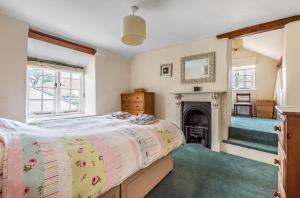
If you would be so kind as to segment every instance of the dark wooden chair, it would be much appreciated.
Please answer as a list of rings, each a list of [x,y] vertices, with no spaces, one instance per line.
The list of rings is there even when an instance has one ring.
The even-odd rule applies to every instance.
[[[234,116],[239,115],[238,111],[238,107],[248,107],[249,111],[249,116],[251,117],[253,116],[252,111],[251,94],[249,93],[237,93],[236,96],[236,102],[234,104]]]

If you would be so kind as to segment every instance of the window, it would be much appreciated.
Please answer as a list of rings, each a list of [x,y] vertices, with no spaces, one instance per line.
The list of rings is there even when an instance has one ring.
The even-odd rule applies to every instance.
[[[83,106],[83,72],[68,71],[44,67],[32,67],[28,66],[28,81],[27,104],[27,115],[52,115],[68,113],[82,112]]]
[[[249,65],[251,66],[247,66],[237,67],[233,68],[232,75],[232,89],[235,90],[254,90],[255,88],[255,65]]]
[[[64,112],[68,112],[79,111],[80,103],[81,84],[80,75],[79,73],[64,72],[60,72],[60,84],[59,82],[60,88],[60,110]]]

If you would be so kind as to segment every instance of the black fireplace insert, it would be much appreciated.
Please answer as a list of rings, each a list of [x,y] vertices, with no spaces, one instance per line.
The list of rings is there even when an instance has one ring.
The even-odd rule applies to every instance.
[[[187,144],[188,143],[197,143],[201,144],[205,147],[207,148],[211,148],[211,103],[209,102],[190,102],[184,101],[186,102],[182,102],[182,117],[181,115],[182,121],[182,126],[181,126],[185,136]]]

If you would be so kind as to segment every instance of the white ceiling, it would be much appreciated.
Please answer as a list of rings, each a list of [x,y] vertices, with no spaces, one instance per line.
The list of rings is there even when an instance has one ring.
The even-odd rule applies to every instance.
[[[243,37],[243,47],[245,48],[256,52],[272,58],[278,60],[282,57],[283,51],[283,40],[284,36],[283,34],[283,30],[273,30],[275,31],[271,31],[254,35]]]
[[[276,19],[298,14],[300,13],[300,0],[188,0],[80,0],[0,0],[0,12],[12,16],[30,23],[31,27],[40,30],[92,46],[108,49],[130,57],[138,53],[194,40],[212,36],[239,28]],[[140,9],[136,14],[145,18],[147,25],[147,38],[144,44],[137,47],[127,46],[121,43],[120,37],[122,17],[131,13],[129,7],[134,4],[140,5]]]

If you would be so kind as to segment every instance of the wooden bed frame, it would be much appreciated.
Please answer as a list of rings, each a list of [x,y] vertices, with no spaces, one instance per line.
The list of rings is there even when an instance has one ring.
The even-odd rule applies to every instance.
[[[152,164],[148,167],[141,170],[136,173],[128,178],[123,182],[119,185],[113,188],[107,192],[97,198],[142,198],[156,186],[169,172],[173,170],[173,159],[171,153],[166,156],[160,159]]]

